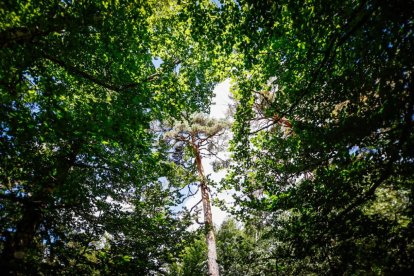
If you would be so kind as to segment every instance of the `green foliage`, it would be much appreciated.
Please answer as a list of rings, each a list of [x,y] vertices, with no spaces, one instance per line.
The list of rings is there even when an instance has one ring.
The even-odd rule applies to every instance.
[[[173,212],[183,198],[179,190],[196,179],[194,171],[185,169],[193,166],[194,148],[215,156],[223,148],[219,141],[206,142],[228,128],[228,123],[209,119],[201,114],[208,112],[214,83],[231,75],[233,84],[232,92],[236,103],[231,146],[233,160],[222,188],[234,190],[236,202],[231,211],[246,223],[241,229],[232,221],[225,222],[217,233],[220,268],[223,273],[234,275],[317,274],[346,274],[359,275],[406,274],[413,270],[414,251],[413,114],[414,7],[411,1],[318,1],[254,1],[250,0],[196,1],[14,1],[8,0],[0,2],[0,243],[2,271],[18,274],[143,274],[201,275],[206,273],[204,241],[187,236],[188,214]],[[153,127],[166,121],[177,123],[159,131]],[[229,166],[229,162],[214,167]]]
[[[272,246],[272,242],[268,239],[263,238],[264,231],[257,228],[258,224],[246,224],[241,228],[236,221],[232,219],[225,220],[216,232],[218,261],[221,275],[272,275],[278,271],[278,266],[269,250]],[[207,249],[205,243],[205,236],[199,235],[190,243],[185,248],[180,255],[179,261],[171,266],[170,275],[207,275],[207,267],[206,263]],[[261,223],[257,220],[256,223]]]
[[[0,5],[0,128],[0,162],[1,234],[1,270],[17,273],[82,274],[148,274],[161,273],[165,264],[172,261],[181,247],[188,219],[171,211],[171,207],[179,203],[181,196],[176,190],[185,174],[175,174],[181,170],[167,160],[163,147],[156,147],[156,138],[150,130],[150,122],[176,116],[184,110],[188,112],[207,110],[213,84],[218,80],[209,51],[201,35],[189,35],[187,22],[198,9],[190,4],[182,4],[172,1],[3,1]],[[163,62],[158,68],[152,61],[157,58]]]
[[[252,272],[256,270],[259,264],[257,256],[258,244],[255,244],[254,239],[239,228],[234,220],[230,219],[223,222],[217,234],[218,261],[220,266],[220,270],[223,275],[252,275]]]
[[[230,126],[229,122],[227,120],[210,118],[205,113],[194,113],[190,115],[182,114],[180,119],[164,123],[165,132],[164,135],[164,141],[173,149],[172,159],[175,163],[183,165],[188,168],[194,168],[195,151],[199,152],[200,157],[209,156],[217,156],[217,154],[225,149],[226,143],[226,132]]]
[[[274,2],[238,1],[240,5],[238,21],[240,35],[236,50],[243,62],[234,72],[234,96],[237,102],[232,147],[235,161],[224,185],[239,191],[237,202],[242,206],[234,208],[244,218],[251,216],[252,209],[267,213],[266,223],[271,227],[267,235],[277,239],[272,250],[287,274],[361,274],[406,273],[411,270],[414,257],[412,238],[413,234],[413,134],[412,129],[414,96],[412,92],[413,58],[413,16],[402,1],[385,2],[379,1],[336,1],[327,3],[322,1],[290,1]]]
[[[179,257],[179,262],[172,264],[170,272],[170,275],[192,276],[196,276],[208,275],[207,262],[207,246],[205,240],[205,235],[201,234],[197,236],[184,248]]]

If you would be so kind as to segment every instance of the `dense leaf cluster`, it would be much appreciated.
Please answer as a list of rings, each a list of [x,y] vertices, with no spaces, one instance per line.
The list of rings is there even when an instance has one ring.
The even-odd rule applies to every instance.
[[[285,268],[284,273],[351,274],[408,272],[412,270],[413,250],[413,206],[414,200],[413,177],[413,118],[414,104],[413,83],[413,15],[403,1],[332,1],[328,3],[321,1],[285,1],[271,2],[240,1],[242,20],[240,27],[247,30],[243,35],[244,42],[237,48],[245,63],[235,72],[237,109],[235,116],[233,150],[236,161],[226,183],[243,192],[238,201],[248,209],[259,209],[269,216],[267,220],[269,234],[281,242],[272,250]]]
[[[201,154],[216,155],[222,148],[206,141],[222,131],[226,124],[200,116],[200,112],[208,112],[214,84],[225,77],[232,78],[234,120],[231,147],[232,159],[224,161],[214,167],[231,167],[220,188],[230,190],[235,196],[234,214],[246,222],[243,228],[228,220],[217,232],[218,262],[222,273],[233,275],[318,274],[341,275],[402,274],[412,272],[414,260],[414,141],[413,137],[414,105],[413,79],[414,57],[414,6],[412,1],[351,0],[341,1],[255,1],[251,0],[189,1],[35,1],[5,0],[0,3],[0,269],[12,274],[122,274],[126,275],[167,274],[194,275],[206,273],[205,243],[197,240],[189,244],[191,236],[186,229],[190,222],[188,214],[178,212],[183,199],[183,187],[196,182],[195,167],[202,168]],[[165,129],[162,125],[167,121],[176,123]]]
[[[3,272],[62,274],[149,274],[162,272],[166,263],[171,262],[180,248],[188,221],[173,211],[172,206],[178,204],[181,194],[172,191],[183,185],[179,170],[163,153],[165,149],[158,147],[150,127],[152,121],[174,116],[183,110],[190,111],[206,110],[215,76],[211,56],[205,54],[205,45],[185,34],[190,27],[182,17],[191,13],[187,6],[168,1],[3,1],[0,5],[0,128],[0,151],[1,267]]]

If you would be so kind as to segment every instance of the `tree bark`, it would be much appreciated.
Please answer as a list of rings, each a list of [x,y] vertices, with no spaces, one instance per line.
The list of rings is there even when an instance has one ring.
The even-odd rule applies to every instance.
[[[209,275],[214,276],[219,276],[219,269],[217,261],[217,256],[216,245],[212,215],[211,206],[209,195],[208,188],[204,174],[201,156],[200,151],[196,144],[193,143],[192,147],[195,154],[195,156],[198,173],[201,179],[200,183],[202,199],[204,216],[204,223],[206,239],[207,246],[208,252],[208,269]]]

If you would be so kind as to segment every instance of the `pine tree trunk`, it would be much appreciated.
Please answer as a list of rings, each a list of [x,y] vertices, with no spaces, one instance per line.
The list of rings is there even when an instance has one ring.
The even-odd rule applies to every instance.
[[[197,146],[193,144],[193,148],[195,155],[198,173],[201,179],[201,183],[200,183],[202,199],[204,215],[205,230],[206,240],[208,252],[208,271],[210,276],[219,276],[219,269],[217,261],[217,256],[216,245],[212,215],[211,206],[208,189],[203,169],[200,152]]]

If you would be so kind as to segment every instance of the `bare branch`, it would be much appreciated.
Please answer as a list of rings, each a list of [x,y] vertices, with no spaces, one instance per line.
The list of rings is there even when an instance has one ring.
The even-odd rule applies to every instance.
[[[189,211],[191,213],[202,201],[202,200],[201,198],[199,202],[198,202],[193,206],[192,207]]]

